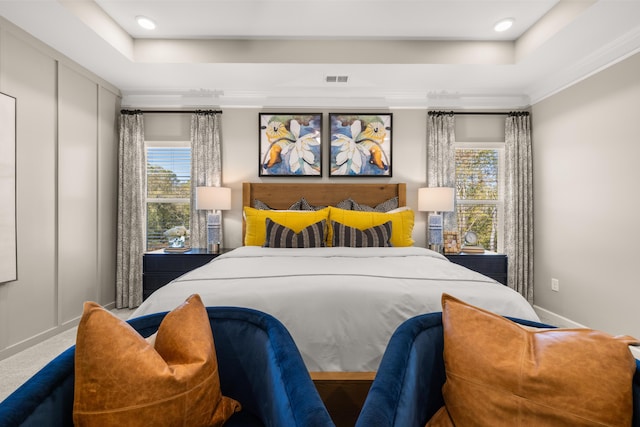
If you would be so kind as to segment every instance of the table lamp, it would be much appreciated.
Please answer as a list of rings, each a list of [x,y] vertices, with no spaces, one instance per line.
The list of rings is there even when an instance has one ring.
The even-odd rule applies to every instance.
[[[207,214],[207,250],[213,253],[219,253],[222,247],[221,218],[221,214],[219,211],[231,209],[231,189],[223,187],[196,187],[196,209],[201,210],[214,211]]]
[[[442,252],[443,244],[443,217],[441,212],[450,212],[454,211],[455,194],[455,189],[448,187],[430,187],[419,189],[418,198],[418,210],[423,211],[430,212],[428,217],[427,238],[429,248],[437,252]]]

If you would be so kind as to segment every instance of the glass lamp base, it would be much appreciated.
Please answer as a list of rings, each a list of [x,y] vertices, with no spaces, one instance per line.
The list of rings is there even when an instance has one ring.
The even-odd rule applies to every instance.
[[[429,249],[439,253],[443,253],[443,245],[441,244],[429,244]]]

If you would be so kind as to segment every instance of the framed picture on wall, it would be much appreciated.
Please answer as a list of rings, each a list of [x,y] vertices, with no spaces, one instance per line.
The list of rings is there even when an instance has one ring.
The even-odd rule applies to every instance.
[[[3,240],[0,246],[0,283],[17,280],[16,201],[16,98],[0,93],[0,193],[3,199],[0,205],[0,234]]]
[[[322,113],[259,113],[259,176],[321,176],[322,172]]]
[[[330,169],[329,176],[374,177],[392,177],[392,113],[366,114],[342,113],[329,113],[330,125]]]

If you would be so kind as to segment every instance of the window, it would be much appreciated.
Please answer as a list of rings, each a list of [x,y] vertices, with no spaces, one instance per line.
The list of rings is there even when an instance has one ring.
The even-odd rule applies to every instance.
[[[478,244],[490,251],[502,252],[504,239],[503,225],[504,209],[504,143],[459,143],[455,143],[456,180],[456,210],[459,230],[462,238],[467,231],[474,231],[478,237]]]
[[[170,228],[181,225],[189,228],[190,209],[191,157],[190,141],[164,142],[146,141],[147,167],[147,196],[146,200],[147,212],[147,250],[154,250],[167,246],[167,240],[163,233]]]

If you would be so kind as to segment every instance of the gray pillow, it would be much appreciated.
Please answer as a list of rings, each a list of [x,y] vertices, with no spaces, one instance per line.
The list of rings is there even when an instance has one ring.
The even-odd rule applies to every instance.
[[[338,203],[336,207],[343,209],[349,210],[371,212],[386,212],[390,211],[399,207],[398,197],[394,197],[383,202],[373,207],[367,205],[361,204],[350,198],[344,200]]]
[[[289,210],[294,210],[315,211],[320,210],[325,208],[327,206],[314,206],[309,203],[303,196],[302,198],[293,204],[289,207]]]
[[[261,210],[273,210],[273,208],[272,208],[265,203],[257,199],[254,199],[253,202],[253,208]]]

